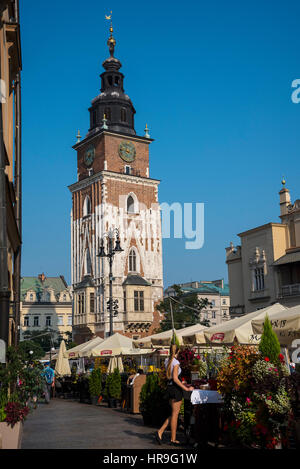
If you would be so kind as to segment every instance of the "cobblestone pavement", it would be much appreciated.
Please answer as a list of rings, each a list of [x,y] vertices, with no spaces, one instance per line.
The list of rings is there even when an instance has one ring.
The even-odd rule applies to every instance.
[[[156,443],[153,434],[156,429],[144,426],[141,415],[134,415],[122,412],[118,409],[112,409],[102,406],[95,406],[62,399],[52,399],[49,405],[42,403],[28,417],[24,425],[22,449],[139,449],[166,449],[175,448],[166,443],[160,446]],[[166,442],[170,440],[170,432],[166,430],[165,435]],[[178,440],[184,441],[183,434],[178,433]]]

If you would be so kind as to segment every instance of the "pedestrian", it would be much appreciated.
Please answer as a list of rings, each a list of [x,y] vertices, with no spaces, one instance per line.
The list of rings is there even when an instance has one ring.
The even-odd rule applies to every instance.
[[[54,386],[54,379],[55,373],[53,369],[51,367],[49,362],[44,364],[46,365],[45,366],[43,372],[42,370],[42,375],[44,378],[44,389],[45,401],[48,405],[49,404],[51,396],[51,390]]]
[[[191,391],[195,388],[191,386],[187,386],[183,384],[179,377],[181,373],[180,363],[177,359],[179,348],[176,344],[171,344],[170,349],[170,358],[165,360],[165,368],[168,381],[167,386],[167,393],[172,410],[171,416],[167,418],[159,430],[155,433],[155,437],[158,443],[162,445],[162,437],[164,432],[170,423],[171,429],[171,444],[178,447],[181,443],[176,438],[177,425],[181,404],[183,397],[183,391]]]

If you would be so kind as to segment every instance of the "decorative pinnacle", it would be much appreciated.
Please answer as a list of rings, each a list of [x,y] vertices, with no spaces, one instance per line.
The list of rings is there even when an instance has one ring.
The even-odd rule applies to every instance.
[[[283,175],[282,182],[281,180],[283,187],[285,187],[286,181],[284,176]]]
[[[81,141],[81,137],[79,129],[78,132],[76,136],[77,140],[77,144],[78,143]]]
[[[103,116],[103,120],[102,118],[103,126],[102,124],[101,129],[107,130],[108,128],[107,123],[106,125],[107,121],[105,113]]]
[[[145,131],[145,135],[143,135],[147,138],[150,138],[149,130],[147,126],[147,122],[146,125],[146,126],[144,130]]]
[[[113,36],[112,16],[112,11],[111,10],[110,15],[105,15],[105,19],[110,21],[110,26],[109,30],[110,32],[110,36],[107,42],[108,48],[109,46],[110,55],[113,56],[114,52],[114,48],[116,44],[116,41]]]

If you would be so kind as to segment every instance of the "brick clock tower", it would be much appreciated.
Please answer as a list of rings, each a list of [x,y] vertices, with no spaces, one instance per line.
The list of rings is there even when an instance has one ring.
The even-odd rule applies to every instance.
[[[72,194],[71,233],[71,278],[74,297],[74,313],[73,322],[74,340],[80,344],[95,335],[105,338],[109,335],[110,328],[109,305],[109,260],[98,256],[102,238],[106,244],[106,235],[112,230],[118,229],[122,251],[115,254],[113,264],[113,299],[118,301],[118,315],[113,318],[113,331],[138,339],[150,334],[158,325],[159,312],[155,312],[154,304],[163,296],[162,249],[161,223],[158,199],[158,190],[159,180],[150,178],[149,165],[149,145],[152,141],[146,127],[144,136],[137,136],[134,126],[134,118],[135,110],[129,96],[125,94],[123,86],[124,76],[120,71],[121,65],[120,61],[114,57],[115,41],[111,24],[108,42],[110,57],[103,62],[104,71],[101,75],[101,93],[91,102],[90,113],[90,128],[84,139],[78,134],[76,143],[73,147],[77,152],[78,181],[68,187]]]

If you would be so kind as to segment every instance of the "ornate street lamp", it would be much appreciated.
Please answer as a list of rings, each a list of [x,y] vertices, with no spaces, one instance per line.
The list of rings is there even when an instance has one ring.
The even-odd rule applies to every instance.
[[[108,303],[110,315],[110,330],[109,335],[112,336],[113,334],[113,320],[114,310],[116,314],[117,308],[117,304],[118,300],[113,301],[112,288],[112,278],[113,280],[112,271],[113,260],[115,254],[123,251],[120,245],[119,230],[115,229],[113,230],[109,230],[109,232],[104,234],[101,240],[99,251],[97,257],[103,258],[106,257],[109,259],[109,299]],[[117,236],[114,249],[113,246],[113,236],[115,232]],[[105,251],[104,242],[104,238],[107,238],[107,254]]]

